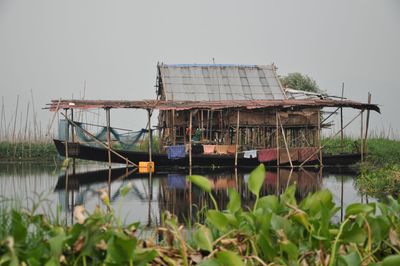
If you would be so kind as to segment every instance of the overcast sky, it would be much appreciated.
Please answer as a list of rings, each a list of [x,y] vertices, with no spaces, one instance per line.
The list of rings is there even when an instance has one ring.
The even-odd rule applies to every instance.
[[[373,102],[381,105],[382,115],[372,115],[373,128],[377,130],[393,128],[395,132],[400,132],[399,113],[400,85],[400,1],[345,0],[341,1],[297,1],[225,1],[219,0],[183,1],[108,1],[0,0],[0,92],[4,99],[8,120],[15,111],[16,97],[20,95],[20,112],[25,112],[31,88],[42,124],[47,124],[51,114],[38,109],[53,99],[77,97],[82,96],[86,80],[86,99],[150,99],[155,97],[156,62],[173,63],[212,63],[212,57],[218,64],[269,64],[273,62],[278,66],[278,74],[283,75],[292,72],[301,72],[314,78],[321,88],[332,94],[340,94],[341,83],[345,81],[345,96],[355,100],[366,101],[368,91],[372,92]],[[118,113],[113,111],[111,115],[115,126],[142,128],[146,122],[145,112]],[[346,120],[351,119],[352,113],[346,111]]]

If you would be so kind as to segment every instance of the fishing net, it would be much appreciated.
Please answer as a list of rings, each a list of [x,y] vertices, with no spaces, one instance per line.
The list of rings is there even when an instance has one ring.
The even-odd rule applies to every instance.
[[[116,147],[127,150],[131,150],[135,148],[141,139],[148,131],[147,129],[142,129],[138,131],[131,131],[120,133],[114,128],[110,127],[111,140]],[[88,145],[93,146],[99,146],[93,139],[93,137],[89,136],[83,129],[87,131],[85,123],[77,122],[73,122],[77,125],[75,128],[76,135],[80,142],[83,142]],[[95,138],[103,142],[107,142],[107,127],[97,126],[99,129],[97,133],[91,133]]]

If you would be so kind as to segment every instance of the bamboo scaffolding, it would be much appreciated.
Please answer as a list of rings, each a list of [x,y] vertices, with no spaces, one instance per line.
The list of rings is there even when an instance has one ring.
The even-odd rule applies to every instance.
[[[368,132],[369,128],[370,114],[370,110],[367,110],[366,126],[364,142],[364,152],[366,155],[367,157],[368,153]],[[368,93],[368,102],[370,105],[371,101],[371,97],[372,99],[371,93]]]
[[[344,126],[342,130],[339,131],[329,140],[316,151],[314,152],[304,161],[302,163],[299,167],[303,167],[305,163],[306,163],[314,156],[319,152],[328,144],[332,141],[333,137],[334,138],[342,131],[346,128],[356,119],[361,115],[362,111],[361,111],[349,122]]]
[[[110,150],[110,152],[114,154],[118,157],[124,160],[132,165],[136,167],[138,167],[137,164],[134,163],[121,155],[117,152],[113,150],[114,149],[108,147],[108,145],[99,140],[92,134],[85,129],[76,124],[75,122],[70,120],[67,116],[61,113],[68,121],[70,123],[76,127],[80,128],[83,132],[89,136],[96,142],[103,146],[105,148]]]
[[[278,114],[278,119],[282,133],[283,138],[287,154],[288,154],[289,161],[291,166],[292,169],[293,167],[293,165],[290,153],[287,142],[286,137],[286,136],[281,120],[279,115]]]
[[[240,112],[241,111],[237,110],[237,119],[236,130],[235,147],[236,145],[235,154],[235,168],[237,167],[238,161],[238,157],[239,141],[239,132],[240,116]]]
[[[192,110],[190,110],[189,115],[190,116],[189,119],[189,166],[191,170],[192,164]]]
[[[275,114],[276,118],[276,131],[275,129],[276,137],[276,143],[277,159],[277,166],[281,165],[280,164],[280,157],[279,140],[279,129],[278,116],[279,118],[278,110],[276,110],[276,116]]]

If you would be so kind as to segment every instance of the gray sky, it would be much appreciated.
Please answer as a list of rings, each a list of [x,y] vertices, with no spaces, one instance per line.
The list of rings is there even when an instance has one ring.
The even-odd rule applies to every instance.
[[[149,99],[155,97],[156,62],[173,63],[212,63],[212,57],[219,64],[277,64],[280,76],[292,72],[301,72],[314,78],[321,88],[332,94],[340,94],[341,83],[345,82],[345,96],[357,100],[366,101],[368,90],[372,93],[373,101],[382,105],[382,116],[372,115],[373,127],[377,130],[393,128],[395,132],[400,132],[400,124],[397,116],[400,94],[400,1],[345,0],[337,1],[308,0],[304,1],[217,1],[213,0],[191,1],[108,1],[0,0],[0,92],[4,98],[8,119],[14,111],[17,94],[21,97],[20,111],[25,112],[32,88],[37,109],[52,99],[78,97],[83,94],[84,81],[87,81],[86,99]],[[145,112],[119,113],[112,111],[113,125],[140,129],[146,124]],[[46,124],[51,116],[47,111],[37,110],[42,123]],[[346,119],[350,119],[352,114],[346,111]]]

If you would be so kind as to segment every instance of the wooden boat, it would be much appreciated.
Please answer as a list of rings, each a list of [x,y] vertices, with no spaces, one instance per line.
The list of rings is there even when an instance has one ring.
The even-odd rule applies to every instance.
[[[104,148],[89,146],[77,143],[68,142],[69,157],[87,160],[106,162],[108,162],[108,150]],[[195,167],[233,167],[235,164],[235,156],[233,155],[205,154],[192,154],[192,165]],[[323,162],[324,166],[345,166],[352,165],[360,161],[361,156],[358,152],[353,154],[338,154],[334,155],[326,154],[323,157]],[[153,153],[152,156],[152,160],[155,164],[155,168],[162,167],[167,167],[171,168],[176,167],[187,167],[189,164],[189,157],[177,159],[168,159],[167,154]],[[149,161],[149,154],[146,152],[116,150],[121,156],[137,164],[141,161]],[[241,167],[254,167],[260,164],[257,158],[248,158],[238,157],[238,165]],[[65,156],[65,142],[55,139],[54,140],[55,145],[58,152],[61,156]],[[127,161],[111,153],[111,162],[125,164]],[[306,163],[306,165],[319,165],[319,160],[311,160]],[[273,161],[265,162],[266,165],[276,166],[276,160]],[[293,161],[293,165],[300,165],[302,162]],[[285,163],[281,165],[289,165],[289,163]]]

